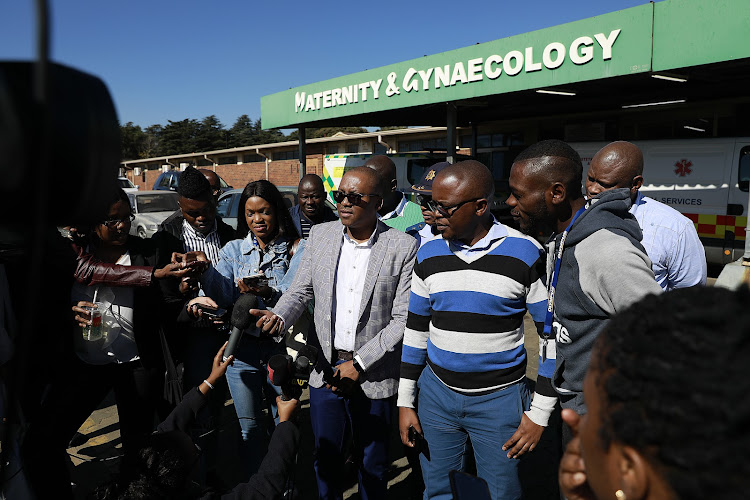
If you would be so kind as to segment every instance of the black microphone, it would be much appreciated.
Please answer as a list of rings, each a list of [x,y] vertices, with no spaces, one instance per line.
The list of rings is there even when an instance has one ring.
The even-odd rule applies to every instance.
[[[239,299],[235,302],[231,317],[231,323],[232,327],[229,341],[223,356],[224,361],[234,353],[241,339],[244,330],[250,327],[255,317],[250,314],[249,310],[257,306],[257,297],[252,294],[242,294]],[[260,335],[259,331],[256,336]]]
[[[268,377],[272,384],[281,388],[282,392],[281,397],[282,401],[288,401],[292,399],[299,399],[303,388],[301,384],[302,381],[298,380],[294,368],[291,355],[278,354],[271,357],[267,364]]]
[[[288,383],[292,377],[292,371],[291,367],[292,357],[288,355],[278,354],[270,357],[270,358],[267,364],[268,377],[272,384],[280,387]]]

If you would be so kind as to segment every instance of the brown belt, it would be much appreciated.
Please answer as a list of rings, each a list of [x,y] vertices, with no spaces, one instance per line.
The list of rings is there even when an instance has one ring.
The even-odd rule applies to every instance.
[[[335,352],[336,355],[338,360],[347,361],[351,361],[353,358],[353,352],[349,351],[340,350],[336,349]]]

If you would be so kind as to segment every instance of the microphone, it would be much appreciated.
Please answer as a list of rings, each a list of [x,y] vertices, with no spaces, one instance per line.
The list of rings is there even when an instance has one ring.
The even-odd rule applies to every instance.
[[[224,361],[234,353],[242,337],[244,330],[251,326],[254,318],[250,313],[249,310],[256,307],[257,303],[257,297],[252,294],[242,294],[239,299],[235,302],[231,317],[231,323],[232,327],[229,341],[223,356]],[[260,335],[259,331],[256,336]]]
[[[288,383],[291,379],[292,371],[291,369],[292,357],[288,355],[279,354],[271,356],[267,365],[268,377],[272,384],[280,387]]]
[[[293,366],[292,357],[288,355],[278,354],[271,357],[268,362],[267,367],[268,377],[272,384],[281,388],[282,392],[281,397],[283,401],[288,401],[292,399],[299,399],[303,389],[302,385],[303,381],[299,380],[295,371],[296,366]]]

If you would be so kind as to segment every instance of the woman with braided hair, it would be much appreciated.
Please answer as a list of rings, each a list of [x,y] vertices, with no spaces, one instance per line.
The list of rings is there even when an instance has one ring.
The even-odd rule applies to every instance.
[[[750,358],[750,292],[746,286],[735,292],[717,288],[697,287],[677,290],[658,296],[648,296],[614,318],[596,342],[583,390],[589,413],[580,417],[570,410],[563,410],[563,418],[573,431],[574,438],[567,447],[560,466],[560,485],[568,500],[734,499],[749,498],[750,462],[746,457],[750,444],[750,405],[747,363]]]

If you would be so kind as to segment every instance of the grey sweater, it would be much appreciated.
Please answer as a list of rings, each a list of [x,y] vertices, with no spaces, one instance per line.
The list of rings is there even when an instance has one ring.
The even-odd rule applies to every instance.
[[[628,189],[618,189],[606,192],[589,202],[588,207],[571,228],[565,242],[555,297],[554,324],[557,364],[552,383],[560,395],[563,408],[570,408],[581,414],[586,412],[582,391],[584,377],[589,364],[592,348],[596,339],[605,327],[610,317],[647,295],[661,293],[661,289],[655,280],[650,261],[640,242],[642,234],[636,219],[628,212],[631,202]],[[556,249],[562,237],[559,233],[548,242],[548,277],[554,268]]]

